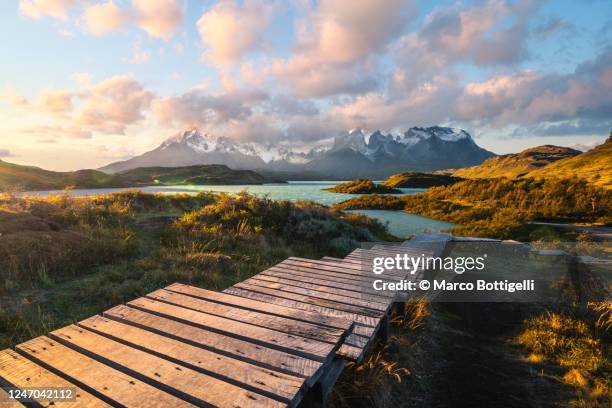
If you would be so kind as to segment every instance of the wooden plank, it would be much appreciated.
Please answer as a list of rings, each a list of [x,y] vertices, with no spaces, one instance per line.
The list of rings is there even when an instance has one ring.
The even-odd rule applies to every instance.
[[[145,296],[149,298],[187,308],[208,314],[217,316],[266,328],[315,340],[332,344],[336,344],[340,342],[344,336],[346,331],[339,329],[335,329],[260,312],[257,312],[217,303],[171,291],[160,289]]]
[[[56,407],[73,407],[77,404],[79,407],[94,408],[110,407],[110,405],[75,385],[31,361],[14,351],[10,350],[5,350],[0,352],[0,377],[12,387],[23,389],[32,387],[43,388],[71,388],[75,393],[75,399],[65,401],[57,400],[52,402],[47,400],[34,399],[41,405],[45,407],[51,406]],[[4,403],[0,401],[0,407],[5,407]]]
[[[374,327],[378,325],[382,316],[376,317],[362,315],[355,313],[319,305],[294,299],[303,297],[296,296],[292,299],[276,295],[277,291],[257,287],[254,291],[248,289],[249,285],[245,285],[242,287],[235,286],[225,289],[223,293],[229,293],[238,296],[284,306],[312,312],[316,312],[333,316],[351,319],[355,322],[370,327]],[[287,295],[284,293],[280,294],[291,297],[292,294]]]
[[[0,389],[0,407],[3,408],[22,408],[26,406],[24,405],[23,405],[19,402],[17,400],[13,399],[10,398],[8,392],[1,388]],[[46,405],[42,404],[43,407],[47,407],[49,405]]]
[[[371,277],[367,276],[361,276],[346,274],[339,272],[331,272],[312,268],[288,265],[279,265],[266,269],[268,270],[279,271],[289,273],[299,272],[300,275],[308,274],[306,276],[312,276],[317,279],[323,279],[338,282],[346,283],[354,285],[372,288],[374,290],[373,285],[375,280],[382,279],[389,282],[397,282],[399,279],[383,276],[382,278],[374,276]]]
[[[311,274],[317,278],[321,278],[325,277],[325,279],[332,280],[339,282],[343,282],[360,285],[367,285],[371,286],[374,281],[381,278],[372,274],[372,276],[347,274],[342,271],[337,272],[318,269],[315,267],[307,267],[285,264],[282,263],[269,268],[269,270],[292,272],[294,271],[304,273]],[[390,281],[399,281],[399,279],[392,277],[384,277],[385,280]]]
[[[264,367],[285,373],[297,375],[307,378],[309,384],[312,379],[316,380],[322,371],[322,363],[316,361],[273,349],[263,347],[244,340],[237,339],[162,317],[123,305],[119,305],[105,312],[103,316],[126,323],[197,346],[201,348]]]
[[[286,285],[290,285],[313,290],[344,296],[349,298],[353,298],[380,303],[387,303],[393,301],[389,296],[385,297],[376,295],[363,290],[360,286],[347,287],[341,284],[335,285],[328,282],[319,283],[316,279],[298,279],[294,276],[288,275],[290,277],[276,274],[272,272],[265,271],[252,277],[259,280],[265,280],[271,282],[280,283]]]
[[[305,382],[304,378],[285,374],[270,369],[264,368],[213,352],[126,324],[99,316],[95,316],[78,323],[78,325],[92,331],[128,345],[148,352],[216,378],[270,397],[296,403],[296,397],[303,389]],[[73,338],[67,341],[73,342]]]
[[[350,334],[346,339],[344,343],[353,346],[361,348],[365,348],[370,342],[372,339],[368,337],[361,336],[354,334]]]
[[[306,281],[324,286],[326,286],[359,292],[366,294],[374,295],[382,299],[383,301],[389,298],[394,298],[396,294],[390,294],[385,291],[376,291],[370,282],[366,283],[360,283],[355,281],[345,280],[324,275],[312,274],[304,272],[281,268],[276,268],[275,267],[266,270],[257,275],[262,275],[273,276],[292,280],[300,282]]]
[[[178,283],[166,287],[166,289],[192,296],[220,303],[250,310],[264,312],[282,317],[286,317],[306,322],[330,327],[345,330],[349,330],[353,324],[352,320],[323,315],[319,313],[313,313],[263,302],[219,292],[212,291]]]
[[[318,290],[304,288],[280,283],[276,283],[258,279],[257,276],[244,281],[247,284],[260,286],[264,287],[307,296],[350,305],[358,306],[362,308],[385,313],[389,308],[390,303],[388,302],[384,303],[371,301],[365,299],[349,298],[344,295],[338,295]]]
[[[280,332],[196,311],[146,298],[139,298],[128,303],[130,306],[175,320],[179,321],[232,337],[248,341],[252,343],[324,362],[328,360],[336,349],[335,345]]]
[[[97,396],[103,396],[106,401],[115,406],[136,407],[154,407],[158,408],[173,407],[189,407],[193,405],[146,383],[140,380],[90,358],[63,345],[47,337],[42,336],[16,346],[17,350],[39,364],[83,388]]]
[[[377,319],[383,316],[384,312],[352,305],[346,303],[342,303],[317,297],[309,296],[267,287],[260,285],[254,285],[245,281],[234,285],[234,287],[251,291],[256,292],[305,303],[309,303],[316,306],[320,306],[341,311],[352,313],[359,316],[370,317]],[[355,322],[363,323],[364,321],[360,319],[356,319]]]
[[[218,407],[232,407],[236,405],[246,407],[280,407],[286,405],[281,402],[220,380],[194,370],[120,343],[110,339],[74,325],[70,325],[52,332],[50,336],[64,345],[103,363],[119,370],[178,397],[198,405],[212,405]]]
[[[345,344],[344,343],[338,351],[337,354],[348,359],[353,360],[357,362],[361,361],[365,353],[365,349]]]
[[[326,261],[302,258],[291,257],[280,263],[299,264],[309,264],[317,267],[323,269],[330,267],[335,270],[339,268],[343,270],[346,273],[373,276],[372,267],[371,263],[367,262],[362,264],[358,264],[332,261]],[[390,269],[384,273],[401,279],[408,273],[404,271]]]
[[[285,260],[276,266],[286,265],[308,267],[321,270],[345,274],[346,275],[350,275],[362,278],[364,277],[372,280],[381,278],[374,274],[371,267],[363,268],[346,268],[346,264],[338,262],[329,262],[326,264],[320,264],[313,262],[289,260]],[[387,273],[388,271],[385,274],[385,279],[399,281],[408,273],[398,274],[393,271],[393,273]]]
[[[352,333],[367,337],[372,337],[374,333],[374,328],[367,326],[365,326],[360,324],[356,324],[354,325]]]

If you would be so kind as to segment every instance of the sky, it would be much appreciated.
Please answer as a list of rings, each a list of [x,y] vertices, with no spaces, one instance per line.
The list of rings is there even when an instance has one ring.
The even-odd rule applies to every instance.
[[[352,128],[399,133],[413,126],[448,125],[468,130],[478,144],[500,155],[537,145],[554,144],[585,149],[602,142],[612,130],[612,2],[601,0],[566,1],[504,0],[458,1],[364,0],[22,0],[0,2],[0,160],[58,170],[94,168],[150,150],[172,135],[194,127],[210,135],[230,137],[241,142],[267,143],[303,150],[322,143]]]

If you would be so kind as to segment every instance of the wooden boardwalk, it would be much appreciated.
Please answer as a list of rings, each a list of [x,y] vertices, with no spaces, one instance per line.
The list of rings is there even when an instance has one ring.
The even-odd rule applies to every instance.
[[[72,401],[24,401],[28,406],[91,407],[179,407],[188,406],[243,407],[291,407],[322,402],[344,367],[345,361],[360,361],[378,333],[385,334],[394,300],[393,295],[373,290],[372,257],[404,253],[419,257],[425,250],[402,247],[376,246],[367,250],[357,249],[343,259],[327,257],[315,260],[292,257],[220,293],[176,283],[87,319],[18,345],[12,350],[0,351],[0,386],[24,389],[35,387],[72,389],[77,397]],[[383,278],[395,281],[406,278],[418,279],[419,275],[408,275],[403,271],[388,271]],[[5,391],[0,388],[0,408],[23,405],[6,399]]]

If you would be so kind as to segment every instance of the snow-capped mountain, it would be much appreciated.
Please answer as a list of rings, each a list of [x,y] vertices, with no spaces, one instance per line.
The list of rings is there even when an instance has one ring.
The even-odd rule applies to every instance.
[[[275,144],[239,143],[229,138],[202,134],[195,130],[184,132],[168,139],[155,149],[126,161],[109,164],[100,170],[113,173],[133,168],[159,166],[170,167],[200,164],[223,164],[236,169],[243,169],[317,173],[322,176],[339,178],[370,177],[384,177],[395,172],[412,170],[423,171],[478,165],[494,154],[477,146],[470,135],[465,130],[436,126],[427,128],[414,127],[401,134],[383,134],[380,130],[368,133],[361,129],[354,129],[335,137],[331,146],[314,148],[309,151],[297,151]]]

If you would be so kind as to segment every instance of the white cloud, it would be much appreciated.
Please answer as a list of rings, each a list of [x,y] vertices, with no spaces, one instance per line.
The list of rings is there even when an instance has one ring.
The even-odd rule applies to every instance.
[[[67,20],[70,9],[74,6],[83,2],[79,0],[19,0],[19,11],[30,18],[39,19],[45,17],[51,17],[62,20]]]
[[[86,27],[92,34],[102,36],[114,32],[124,25],[129,18],[128,14],[111,0],[105,3],[93,4],[87,5],[84,10],[84,19]]]
[[[182,22],[183,18],[183,11],[177,0],[133,0],[133,12],[138,25],[151,36],[159,38],[168,39],[173,36]]]
[[[215,64],[224,64],[237,62],[249,52],[263,48],[263,33],[272,16],[274,4],[260,0],[246,0],[241,4],[234,0],[221,0],[201,16],[197,23],[197,28],[202,41],[208,49],[202,58],[209,59]]]

